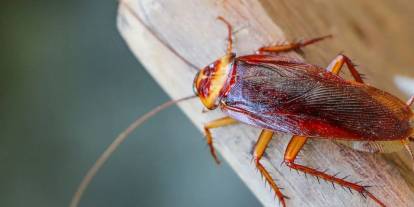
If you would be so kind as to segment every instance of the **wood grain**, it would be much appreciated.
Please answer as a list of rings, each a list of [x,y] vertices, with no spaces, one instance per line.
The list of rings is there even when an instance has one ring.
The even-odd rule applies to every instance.
[[[125,5],[129,6],[135,14],[140,16],[162,39],[173,47],[184,57],[200,67],[207,65],[224,54],[226,30],[224,25],[216,20],[217,15],[225,16],[235,27],[235,50],[238,55],[250,53],[261,46],[276,42],[295,39],[301,37],[312,37],[330,33],[336,38],[305,49],[305,59],[309,62],[324,66],[340,52],[344,52],[361,65],[360,70],[367,75],[369,83],[403,98],[408,98],[396,87],[395,78],[398,75],[414,79],[414,42],[412,38],[414,34],[413,24],[414,4],[407,0],[351,1],[305,0],[294,1],[280,0],[269,0],[253,1],[243,0],[223,1],[200,0],[196,1],[182,0],[126,0],[119,6],[118,26],[119,30],[133,52],[150,73],[172,98],[178,98],[192,94],[192,83],[195,72],[178,58],[144,28]],[[389,206],[414,206],[414,182],[411,162],[404,152],[385,155],[374,155],[355,151],[327,140],[318,140],[307,143],[305,151],[301,155],[300,163],[313,167],[326,168],[332,173],[340,172],[340,176],[350,175],[350,180],[355,181],[362,180],[364,184],[374,186],[369,190]],[[280,166],[285,148],[290,136],[281,134],[274,137],[264,161],[265,165],[290,198],[287,202],[288,206],[377,206],[374,202],[344,190],[337,186],[335,191],[330,183],[318,182],[313,178],[306,179],[304,175],[292,172],[285,166]],[[213,130],[216,146],[220,153],[265,206],[280,206],[251,162],[251,149],[261,130],[242,124]],[[224,115],[217,111],[201,113],[202,106],[197,99],[180,105],[182,109],[200,130],[204,123]],[[298,53],[289,54],[298,57]]]

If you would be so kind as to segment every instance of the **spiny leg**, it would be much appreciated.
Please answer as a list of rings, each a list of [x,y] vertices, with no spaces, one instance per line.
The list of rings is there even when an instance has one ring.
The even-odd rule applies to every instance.
[[[411,141],[412,137],[409,137],[406,139],[401,140],[401,143],[409,154],[412,160],[414,160],[414,155],[413,151],[410,146],[410,143],[409,142]],[[414,169],[414,162],[412,165],[412,169]]]
[[[409,141],[411,137],[408,138],[403,140],[401,140],[401,142],[405,147],[408,153],[410,154],[411,158],[414,158],[414,155],[412,150],[409,145]]]
[[[414,103],[414,94],[407,102],[407,106],[411,107]]]
[[[386,206],[377,198],[366,189],[366,186],[359,185],[331,175],[326,174],[326,173],[306,166],[300,165],[295,163],[295,160],[299,152],[302,148],[306,142],[308,138],[303,136],[293,136],[288,145],[285,152],[284,159],[285,164],[289,167],[296,170],[304,172],[305,174],[309,174],[314,176],[325,180],[333,183],[337,183],[337,184],[347,188],[352,189],[358,192],[365,197],[367,196],[374,200],[378,204],[383,207]]]
[[[360,74],[355,67],[355,66],[352,62],[347,56],[340,54],[332,61],[331,62],[326,69],[326,70],[331,72],[336,75],[338,75],[344,64],[345,63],[354,78],[356,82],[363,83],[363,80]]]
[[[264,167],[260,162],[261,159],[268,145],[271,140],[274,133],[274,132],[267,130],[263,129],[256,143],[254,151],[254,159],[256,166],[260,172],[266,180],[268,182],[278,198],[282,205],[284,207],[286,206],[285,200],[286,196],[283,195],[280,189],[275,182],[270,174]]]
[[[217,164],[220,164],[220,162],[214,148],[213,144],[213,140],[212,135],[209,129],[221,127],[238,123],[235,119],[228,117],[224,117],[219,119],[207,123],[207,124],[204,125],[204,130],[207,143],[210,149],[211,154]]]
[[[325,35],[327,36],[323,36],[306,40],[301,41],[297,42],[288,43],[270,46],[262,47],[257,50],[258,55],[259,54],[270,53],[277,53],[286,52],[299,49],[306,46],[310,45],[323,40],[327,38],[331,38],[333,36],[331,35]]]

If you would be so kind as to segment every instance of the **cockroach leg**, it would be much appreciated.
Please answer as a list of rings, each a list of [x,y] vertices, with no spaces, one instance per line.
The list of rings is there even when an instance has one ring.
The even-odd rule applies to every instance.
[[[414,94],[407,102],[408,107],[409,106],[412,106],[414,102]]]
[[[254,154],[254,158],[256,166],[260,172],[266,180],[270,185],[271,186],[282,205],[284,207],[286,206],[285,200],[286,196],[283,195],[280,189],[275,182],[270,174],[264,167],[260,162],[261,159],[268,145],[271,140],[274,133],[275,132],[263,129],[261,133],[256,144],[255,145]]]
[[[410,155],[413,160],[414,158],[414,154],[411,148],[410,147],[409,143],[409,139],[405,139],[400,141],[402,142],[402,143],[405,147],[407,151]]]
[[[360,74],[355,67],[356,66],[352,63],[351,59],[344,55],[340,54],[332,61],[331,62],[326,69],[326,70],[331,72],[336,75],[338,75],[344,64],[345,63],[354,78],[356,82],[363,83],[363,80]]]
[[[401,142],[404,146],[406,150],[409,154],[412,160],[414,160],[414,155],[413,151],[410,146],[410,139],[411,137],[408,138],[403,140],[401,140]],[[412,169],[414,169],[414,162],[412,165]]]
[[[227,27],[228,31],[228,44],[226,52],[227,55],[230,55],[232,52],[232,45],[233,41],[232,36],[232,25],[225,19],[221,16],[218,16],[217,19],[218,19],[225,23]]]
[[[284,159],[285,164],[289,167],[296,170],[303,172],[307,174],[312,175],[319,179],[320,178],[325,180],[329,182],[336,183],[341,186],[347,188],[352,189],[358,192],[365,197],[365,195],[369,197],[382,207],[386,207],[381,201],[368,191],[366,186],[359,185],[331,175],[329,175],[324,172],[306,166],[300,165],[295,163],[295,160],[299,152],[302,148],[306,142],[308,138],[303,136],[293,136],[288,145],[285,152]]]
[[[208,145],[210,149],[211,154],[217,164],[220,164],[220,162],[214,148],[213,143],[213,138],[210,129],[221,127],[238,123],[238,121],[232,118],[228,117],[225,117],[218,119],[205,124],[204,129],[206,140]]]
[[[268,53],[275,53],[286,52],[299,49],[308,45],[313,44],[317,42],[321,41],[327,38],[331,38],[333,36],[331,35],[325,35],[327,36],[323,36],[306,40],[296,42],[281,44],[274,45],[272,46],[262,47],[257,50],[258,55],[259,54]]]

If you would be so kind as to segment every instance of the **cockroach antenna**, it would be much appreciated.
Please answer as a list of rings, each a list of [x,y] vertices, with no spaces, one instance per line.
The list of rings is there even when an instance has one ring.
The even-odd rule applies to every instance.
[[[107,148],[96,161],[93,166],[89,169],[79,185],[76,191],[71,200],[69,207],[77,207],[81,199],[83,194],[93,179],[108,159],[121,144],[128,138],[131,133],[146,121],[160,112],[180,102],[192,99],[198,96],[188,96],[183,98],[175,100],[171,100],[164,103],[156,107],[144,115],[139,117],[133,122],[123,131],[118,135],[115,139]],[[199,67],[198,67],[186,59],[181,55],[169,44],[163,39],[154,31],[140,18],[138,14],[134,12],[130,5],[126,3],[122,0],[117,1],[121,7],[122,6],[136,18],[145,29],[174,54],[185,63],[190,67],[196,71],[200,71]]]
[[[133,16],[134,18],[140,22],[140,24],[144,26],[147,31],[151,33],[152,37],[153,36],[166,47],[175,55],[185,63],[189,66],[196,71],[198,71],[201,69],[192,63],[181,55],[169,44],[162,38],[141,19],[139,15],[135,12],[134,11],[129,4],[124,2],[124,0],[118,0],[120,6],[122,6],[128,10]]]
[[[228,40],[228,45],[226,50],[226,54],[231,54],[232,52],[233,47],[232,30],[233,30],[231,25],[224,17],[220,16],[218,16],[217,19],[223,22],[227,27],[228,33],[228,37],[227,42]]]
[[[133,122],[123,131],[118,135],[115,139],[106,149],[96,161],[93,166],[89,169],[79,185],[70,203],[69,207],[77,207],[82,196],[85,191],[97,173],[109,158],[119,146],[121,144],[128,138],[131,133],[146,121],[160,112],[178,103],[198,97],[196,96],[189,96],[180,99],[168,101],[154,108],[150,111],[143,115],[139,117]]]

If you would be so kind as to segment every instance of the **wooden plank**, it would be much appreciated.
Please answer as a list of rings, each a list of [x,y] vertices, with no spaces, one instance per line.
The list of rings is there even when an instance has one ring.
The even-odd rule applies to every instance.
[[[118,24],[119,30],[133,52],[144,65],[150,73],[172,98],[177,98],[192,95],[192,83],[195,72],[184,63],[148,32],[125,6],[126,4],[162,37],[184,57],[200,67],[207,65],[224,54],[226,30],[223,24],[215,20],[218,15],[222,15],[234,25],[236,31],[235,50],[239,55],[250,53],[262,45],[285,40],[284,32],[290,37],[312,37],[329,33],[335,34],[335,38],[305,49],[307,61],[324,66],[342,50],[362,64],[361,71],[369,77],[369,82],[401,97],[405,97],[396,86],[395,76],[414,77],[414,71],[406,69],[414,64],[414,59],[410,57],[414,52],[414,44],[408,45],[414,35],[412,25],[413,4],[403,0],[393,1],[384,0],[360,2],[356,0],[337,2],[326,0],[309,0],[294,1],[273,0],[252,1],[246,0],[224,1],[200,0],[196,1],[180,0],[124,0],[119,9]],[[414,186],[411,162],[404,153],[385,155],[373,155],[352,150],[327,140],[313,140],[306,147],[299,162],[313,167],[326,168],[332,173],[340,172],[342,176],[349,175],[352,181],[362,180],[363,184],[375,186],[369,190],[389,206],[414,206]],[[359,196],[338,188],[334,190],[330,184],[319,183],[314,179],[290,171],[286,166],[280,166],[289,135],[279,135],[274,137],[263,163],[284,189],[284,193],[291,198],[287,202],[288,206],[377,206],[370,200],[366,201]],[[279,206],[278,201],[274,197],[251,162],[251,149],[259,134],[259,130],[245,124],[213,130],[216,146],[220,153],[265,206]],[[223,116],[219,110],[201,114],[202,106],[197,99],[180,105],[183,110],[200,130],[202,124],[219,117]],[[299,57],[296,53],[289,54]]]

